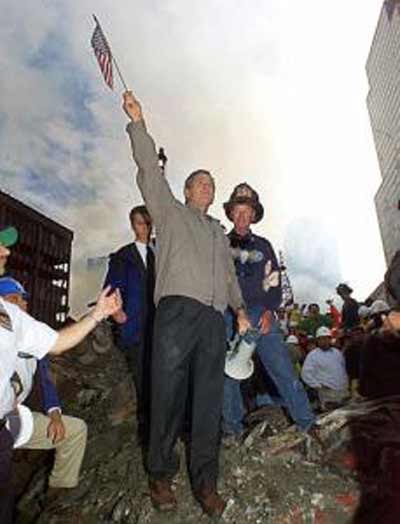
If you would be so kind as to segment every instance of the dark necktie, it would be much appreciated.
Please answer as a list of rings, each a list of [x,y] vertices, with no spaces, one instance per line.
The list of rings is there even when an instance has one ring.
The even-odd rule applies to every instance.
[[[148,244],[146,247],[146,266],[147,270],[151,270],[154,271],[155,259],[153,250]]]
[[[155,283],[155,257],[153,249],[149,246],[147,246],[146,259],[146,271],[147,295],[149,299],[153,300],[154,289]]]

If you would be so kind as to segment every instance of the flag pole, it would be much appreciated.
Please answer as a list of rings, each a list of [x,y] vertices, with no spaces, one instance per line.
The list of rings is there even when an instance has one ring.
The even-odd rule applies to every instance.
[[[110,48],[110,53],[118,75],[121,82],[126,92],[128,89],[117,62]],[[105,34],[103,30],[103,29],[96,16],[93,13],[93,18],[95,22],[99,27],[104,36]],[[108,43],[108,39],[105,39],[107,43]]]
[[[115,66],[116,70],[121,82],[122,83],[125,90],[126,91],[128,91],[128,88],[125,82],[118,65],[112,53],[112,59]]]

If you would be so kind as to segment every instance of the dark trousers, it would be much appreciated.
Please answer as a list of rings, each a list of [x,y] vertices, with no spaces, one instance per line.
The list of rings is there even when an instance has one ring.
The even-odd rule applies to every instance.
[[[138,436],[142,444],[147,447],[149,439],[150,413],[150,382],[151,360],[151,341],[150,336],[148,340],[143,339],[124,350],[128,366],[134,382],[136,394],[136,410],[138,429]]]
[[[193,299],[177,296],[170,296],[162,299],[157,309],[155,321],[152,360],[151,413],[151,428],[148,458],[148,468],[151,479],[172,478],[177,472],[179,465],[178,457],[173,450],[184,422],[188,398],[190,399],[191,433],[189,453],[189,469],[193,490],[198,490],[204,485],[215,487],[218,475],[218,462],[223,391],[223,383],[225,356],[225,328],[223,316],[212,307],[204,305]]]
[[[0,524],[11,524],[13,520],[14,499],[14,495],[12,481],[12,463],[13,441],[12,437],[8,430],[3,427],[0,431]]]

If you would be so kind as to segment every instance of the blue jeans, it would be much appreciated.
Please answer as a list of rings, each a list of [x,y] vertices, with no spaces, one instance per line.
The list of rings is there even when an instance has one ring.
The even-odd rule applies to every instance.
[[[315,416],[311,408],[305,391],[294,370],[286,344],[285,344],[277,323],[273,323],[267,335],[260,335],[256,350],[264,367],[273,381],[285,406],[293,420],[301,431],[306,431],[315,423]],[[224,387],[223,422],[223,432],[237,434],[243,431],[243,418],[245,414],[244,406],[240,388],[240,382],[225,376]],[[263,308],[256,307],[249,310],[249,315],[252,325],[256,327],[263,312]],[[257,402],[258,406],[267,405],[277,405],[276,399],[268,395],[257,395]],[[231,325],[231,319],[226,315],[227,327]],[[232,333],[231,329],[227,329],[228,338]]]

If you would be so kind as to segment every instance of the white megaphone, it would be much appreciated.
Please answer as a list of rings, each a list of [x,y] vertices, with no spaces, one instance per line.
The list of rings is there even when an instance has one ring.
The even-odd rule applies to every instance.
[[[14,448],[20,447],[27,443],[32,435],[34,426],[33,415],[29,408],[21,404],[19,404],[14,410],[6,415],[7,423],[6,421],[6,426],[13,438],[14,442]]]
[[[254,372],[254,363],[252,359],[252,356],[256,348],[257,342],[260,335],[259,331],[256,329],[249,329],[244,336],[237,335],[230,344],[230,349],[226,354],[225,367],[225,374],[231,378],[238,380],[244,380],[249,378]]]

